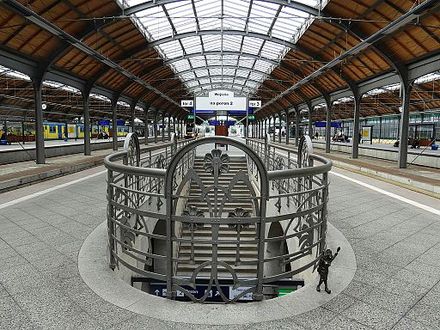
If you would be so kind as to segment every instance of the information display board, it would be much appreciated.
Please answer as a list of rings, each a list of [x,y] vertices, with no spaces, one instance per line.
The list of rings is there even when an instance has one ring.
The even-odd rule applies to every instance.
[[[211,91],[207,97],[196,97],[196,102],[195,107],[196,111],[208,111],[210,110],[215,111],[226,110],[224,111],[236,110],[247,111],[247,101],[246,97],[235,97],[233,91],[221,90],[214,90],[216,91]]]

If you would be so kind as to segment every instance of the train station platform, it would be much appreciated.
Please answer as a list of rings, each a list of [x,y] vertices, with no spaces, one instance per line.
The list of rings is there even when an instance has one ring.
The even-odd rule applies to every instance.
[[[54,329],[78,328],[89,329],[216,329],[222,328],[239,329],[438,329],[440,325],[440,235],[440,214],[438,199],[379,180],[339,168],[333,168],[329,175],[330,183],[328,210],[328,222],[341,232],[352,248],[356,259],[354,277],[345,288],[337,288],[339,280],[330,274],[329,281],[334,293],[329,295],[312,291],[304,305],[308,306],[311,299],[319,304],[306,312],[287,310],[282,303],[276,304],[277,308],[269,310],[265,301],[232,305],[255,313],[252,320],[245,320],[239,312],[235,317],[219,318],[223,311],[231,310],[231,305],[206,304],[202,307],[211,312],[171,321],[166,319],[174,306],[165,299],[155,306],[142,306],[146,309],[161,310],[160,316],[154,318],[132,311],[127,301],[109,301],[106,297],[112,293],[110,287],[104,293],[89,286],[84,279],[84,257],[83,248],[97,229],[107,221],[106,170],[102,165],[87,170],[0,194],[0,295],[0,329],[33,328]],[[105,260],[89,260],[98,267],[94,280],[101,282],[112,273]],[[343,246],[340,259],[334,260],[333,270],[343,267],[342,262],[349,251]],[[341,242],[330,239],[331,248],[336,247]],[[185,303],[178,303],[181,314],[186,310]],[[189,303],[193,309],[200,305]],[[291,313],[290,317],[276,318]]]
[[[433,150],[429,147],[411,148],[409,145],[408,150],[408,164],[435,168],[440,169],[440,150]],[[371,144],[365,143],[363,144],[359,144],[359,155],[368,157],[397,162],[398,156],[398,148],[393,146],[392,144],[379,143]],[[351,142],[347,143],[341,142],[335,142],[331,141],[331,151],[341,152],[342,153],[351,154],[352,150]],[[316,149],[325,149],[325,140],[318,139],[312,141]]]
[[[105,157],[113,152],[112,147],[112,143],[107,140],[92,140],[92,143],[100,144],[102,148],[104,145],[106,149],[97,149],[93,151],[91,156],[86,156],[82,154],[83,150],[83,141],[50,141],[46,153],[50,148],[55,149],[69,148],[72,146],[81,150],[71,154],[48,157],[45,164],[36,164],[34,160],[26,161],[13,162],[10,157],[13,153],[24,151],[17,149],[17,145],[5,146],[1,147],[11,147],[7,149],[0,150],[0,158],[3,157],[5,164],[0,163],[0,193],[11,189],[56,177],[65,175],[80,171],[95,166],[102,165]],[[35,150],[35,146],[27,143],[28,150]],[[119,147],[123,146],[123,138],[119,138]],[[63,153],[61,150],[56,153]]]
[[[376,157],[360,155],[358,159],[353,159],[349,153],[333,150],[329,153],[325,153],[323,149],[316,147],[316,143],[314,140],[314,152],[332,160],[334,166],[384,180],[404,187],[413,190],[427,194],[440,199],[440,169],[431,167],[409,164],[407,168],[403,169],[397,168],[395,161],[376,158]],[[291,143],[289,144],[274,142],[275,144],[295,150],[297,148]],[[440,154],[431,156],[440,158]]]

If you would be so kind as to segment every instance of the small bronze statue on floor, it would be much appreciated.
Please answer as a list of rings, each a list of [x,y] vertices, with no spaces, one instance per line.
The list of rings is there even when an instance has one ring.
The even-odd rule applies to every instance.
[[[327,281],[328,277],[329,268],[332,262],[336,257],[340,250],[340,246],[339,248],[338,246],[337,251],[333,256],[331,249],[327,249],[321,256],[319,261],[318,264],[317,270],[320,276],[319,284],[318,285],[316,289],[319,293],[321,291],[320,287],[323,282],[325,286],[325,291],[330,295],[331,291],[328,287]]]

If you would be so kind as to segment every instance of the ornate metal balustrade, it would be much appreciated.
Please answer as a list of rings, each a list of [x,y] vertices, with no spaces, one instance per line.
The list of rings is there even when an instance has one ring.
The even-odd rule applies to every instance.
[[[327,174],[331,167],[331,162],[314,154],[306,137],[301,140],[299,152],[273,145],[268,141],[249,139],[244,143],[231,138],[213,137],[190,141],[165,143],[161,145],[140,149],[135,135],[126,139],[125,150],[107,157],[104,162],[108,170],[108,222],[110,267],[119,271],[122,277],[138,276],[149,279],[142,289],[150,291],[149,285],[156,280],[166,284],[165,296],[171,300],[184,296],[196,302],[204,302],[218,296],[217,301],[260,300],[271,296],[270,285],[281,279],[303,278],[306,283],[313,278],[312,273],[319,257],[325,247],[328,182]],[[233,157],[218,149],[205,149],[214,144],[229,145],[242,151],[243,158]],[[195,290],[202,280],[205,285],[205,291]],[[223,284],[225,280],[232,283],[228,293]]]

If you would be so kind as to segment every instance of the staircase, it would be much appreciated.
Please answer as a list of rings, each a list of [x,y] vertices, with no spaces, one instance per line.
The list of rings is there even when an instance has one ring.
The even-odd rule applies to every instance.
[[[257,269],[257,253],[256,230],[254,225],[242,229],[238,233],[236,228],[231,228],[226,225],[219,225],[218,261],[223,261],[232,267],[239,278],[255,278]],[[193,244],[184,242],[180,244],[178,256],[180,261],[177,266],[177,275],[183,277],[190,277],[195,269],[204,262],[212,260],[212,243],[199,243]],[[221,216],[227,219],[229,212],[241,208],[251,215],[256,215],[249,188],[243,182],[239,182],[231,189],[232,200],[225,202]],[[242,171],[247,175],[247,165],[245,157],[230,157],[229,172],[219,175],[219,185],[227,187],[237,172]],[[200,187],[192,181],[190,188],[187,206],[195,206],[204,213],[205,219],[210,217],[208,205],[201,197],[202,193]],[[206,225],[202,228],[196,227],[192,231],[190,227],[184,227],[182,231],[182,238],[197,240],[212,240],[212,225]],[[205,172],[203,158],[195,158],[194,168],[205,186],[214,185],[213,174]],[[218,279],[232,279],[231,273],[219,264],[218,271]],[[211,267],[207,266],[197,274],[197,278],[210,278]],[[230,242],[221,243],[230,240],[236,241],[240,239],[239,258],[237,243]],[[212,204],[214,201],[214,193],[213,189],[208,194]],[[218,195],[218,203],[220,204],[224,194],[220,191]]]

